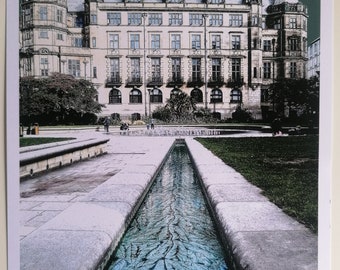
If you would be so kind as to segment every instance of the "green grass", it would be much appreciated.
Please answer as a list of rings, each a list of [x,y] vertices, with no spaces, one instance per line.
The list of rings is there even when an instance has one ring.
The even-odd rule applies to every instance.
[[[38,138],[30,137],[22,137],[24,138],[20,138],[20,147],[30,146],[50,143],[57,142],[76,139],[74,138],[63,138],[37,137]]]
[[[234,168],[244,176],[249,181],[263,190],[263,194],[267,197],[289,215],[303,223],[313,231],[317,233],[318,213],[318,136],[309,136],[268,137],[252,138],[198,138],[197,140],[219,157],[227,164]]]

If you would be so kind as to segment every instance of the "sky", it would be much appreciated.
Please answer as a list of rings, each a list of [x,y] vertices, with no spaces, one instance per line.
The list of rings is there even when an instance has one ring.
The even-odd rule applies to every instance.
[[[316,39],[320,37],[320,0],[300,0],[301,2],[307,6],[309,18],[308,19],[308,42],[309,44],[315,40]]]

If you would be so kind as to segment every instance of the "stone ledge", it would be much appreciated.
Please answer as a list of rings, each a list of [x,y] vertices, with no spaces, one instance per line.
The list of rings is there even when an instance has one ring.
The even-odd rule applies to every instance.
[[[28,176],[48,170],[70,164],[77,161],[106,153],[106,146],[109,139],[90,139],[86,140],[74,141],[73,140],[68,143],[54,144],[44,148],[40,147],[27,149],[20,153],[20,178],[24,178]]]

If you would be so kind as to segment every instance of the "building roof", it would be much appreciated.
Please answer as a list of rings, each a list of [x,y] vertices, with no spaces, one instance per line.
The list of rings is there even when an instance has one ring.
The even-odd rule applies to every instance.
[[[80,12],[84,11],[84,0],[67,0],[68,11],[71,12]],[[266,8],[270,5],[277,5],[285,2],[290,3],[297,3],[300,1],[296,0],[262,0],[263,13],[265,14],[266,12]],[[244,0],[225,0],[227,4],[243,4]],[[119,2],[119,0],[103,0],[103,2]],[[202,0],[186,0],[189,2],[195,2],[200,1]],[[153,0],[153,1],[157,2],[157,0]]]
[[[84,11],[84,0],[67,0],[67,5],[69,13],[70,12],[80,12]]]

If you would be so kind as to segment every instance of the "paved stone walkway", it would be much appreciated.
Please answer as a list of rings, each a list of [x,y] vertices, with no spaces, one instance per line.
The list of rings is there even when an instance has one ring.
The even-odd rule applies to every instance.
[[[155,138],[149,137],[143,138],[143,143],[133,137],[123,136],[113,136],[97,132],[76,132],[64,134],[63,132],[53,133],[46,132],[41,134],[43,136],[74,136],[78,137],[95,136],[110,137],[107,150],[107,154],[98,157],[85,160],[76,164],[52,171],[24,181],[20,185],[20,239],[22,239],[42,225],[57,215],[68,207],[73,203],[78,201],[96,187],[120,171],[127,165],[141,158],[151,149],[157,145],[157,141],[168,140],[170,138],[162,137]]]

